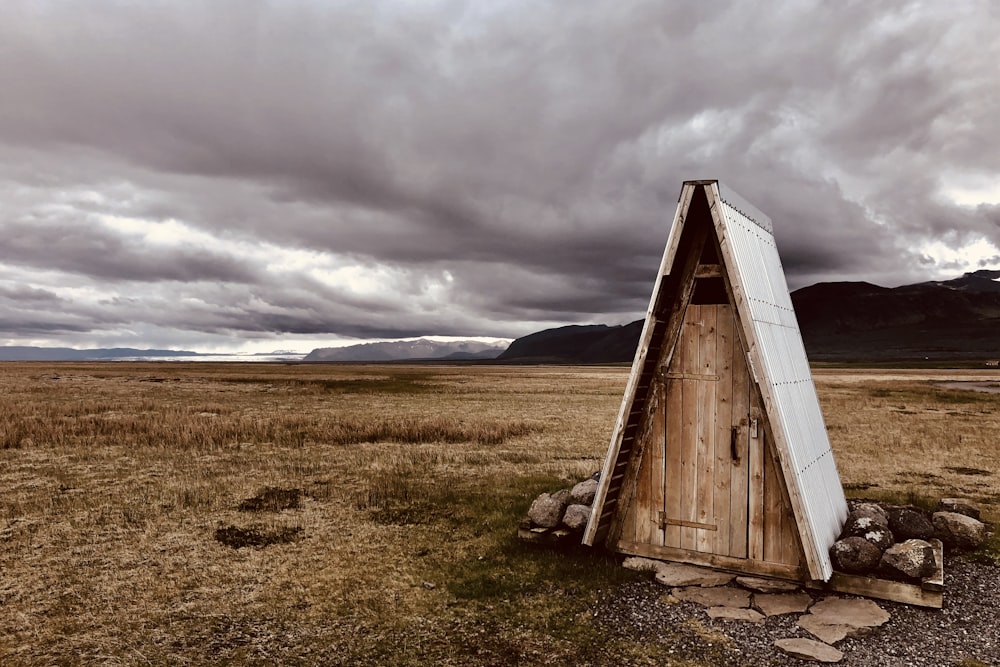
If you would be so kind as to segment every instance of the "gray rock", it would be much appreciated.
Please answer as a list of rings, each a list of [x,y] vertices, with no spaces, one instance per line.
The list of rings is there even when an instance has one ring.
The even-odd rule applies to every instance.
[[[750,592],[744,589],[726,586],[708,587],[691,586],[680,588],[671,589],[671,594],[678,599],[699,604],[708,607],[722,607],[745,608],[750,607]]]
[[[528,517],[535,526],[546,528],[555,528],[561,523],[568,501],[569,491],[561,491],[554,494],[542,493],[532,503],[528,512]]]
[[[736,578],[736,583],[741,586],[750,590],[761,593],[787,593],[796,591],[800,588],[800,584],[794,582],[772,579],[753,577],[745,577],[741,576]]]
[[[934,537],[934,527],[929,518],[921,511],[906,507],[896,507],[888,509],[889,519],[889,528],[899,541],[914,539],[926,540]]]
[[[927,541],[912,539],[890,546],[883,554],[881,561],[881,567],[888,569],[890,573],[901,574],[912,579],[919,579],[933,574],[936,570],[936,562],[933,548]]]
[[[890,615],[873,602],[865,599],[849,599],[834,597],[828,597],[812,606],[809,613],[799,617],[798,625],[822,640],[831,644],[841,640],[848,636],[857,637],[869,634],[874,627],[880,626],[889,620]]]
[[[731,620],[746,621],[760,624],[764,622],[765,617],[755,610],[747,608],[742,608],[723,606],[711,607],[705,610],[710,618],[718,620]]]
[[[936,512],[932,518],[936,535],[947,545],[960,549],[969,550],[977,549],[986,539],[986,527],[984,523],[966,515],[953,512]]]
[[[657,572],[667,563],[658,560],[635,556],[631,556],[624,559],[622,566],[628,569],[639,571]]]
[[[867,516],[873,519],[880,525],[888,528],[888,514],[885,509],[876,503],[865,502],[854,505],[852,513],[862,516]]]
[[[881,522],[881,517],[877,518],[869,515],[862,515],[852,512],[845,523],[841,535],[843,538],[855,536],[859,537],[876,528],[885,527]]]
[[[835,568],[846,573],[862,573],[871,571],[878,566],[882,556],[882,550],[862,537],[852,536],[835,542],[829,552]]]
[[[677,563],[664,563],[657,569],[656,581],[669,587],[695,585],[707,587],[712,586],[722,586],[728,584],[734,579],[735,575],[700,567]]]
[[[570,492],[570,503],[575,504],[589,506],[592,504],[597,490],[598,484],[597,480],[592,479],[588,479],[575,485]]]
[[[757,594],[754,597],[754,605],[766,616],[773,616],[794,613],[804,613],[812,603],[812,599],[806,592],[793,593]]]
[[[590,518],[592,510],[589,505],[581,504],[571,504],[566,507],[562,520],[562,525],[572,531],[582,531],[586,526]]]
[[[957,513],[965,515],[977,520],[981,520],[981,510],[979,506],[970,500],[959,498],[944,498],[939,501],[938,508],[939,511]]]
[[[788,638],[775,641],[774,646],[791,657],[825,663],[836,663],[841,661],[844,655],[841,651],[827,644],[813,640],[800,638]]]
[[[896,539],[891,531],[885,527],[876,525],[866,532],[859,536],[876,546],[881,552],[893,545],[896,541]]]

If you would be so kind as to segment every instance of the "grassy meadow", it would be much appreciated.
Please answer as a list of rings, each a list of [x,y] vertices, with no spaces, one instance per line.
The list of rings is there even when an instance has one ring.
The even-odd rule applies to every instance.
[[[600,468],[629,370],[619,367],[396,366],[167,363],[4,363],[0,376],[0,664],[202,665],[207,664],[687,664],[670,655],[670,648],[593,621],[593,606],[634,575],[600,552],[557,552],[518,543],[515,527],[536,494],[574,484]],[[822,370],[815,376],[843,482],[850,496],[916,501],[959,494],[982,501],[991,521],[1000,516],[1000,395],[945,388],[935,380],[999,380],[997,372]]]

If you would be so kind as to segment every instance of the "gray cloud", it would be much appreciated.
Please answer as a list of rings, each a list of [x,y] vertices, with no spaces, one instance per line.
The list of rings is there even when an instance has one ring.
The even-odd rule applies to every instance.
[[[998,206],[960,207],[945,194],[970,183],[1000,183],[1000,135],[990,131],[1000,113],[995,71],[1000,15],[985,1],[857,3],[714,3],[711,10],[682,3],[629,2],[549,3],[239,1],[160,3],[41,3],[13,0],[0,27],[0,233],[0,302],[7,311],[0,336],[38,338],[47,314],[96,340],[214,345],[253,338],[445,334],[513,336],[559,322],[625,321],[642,314],[683,179],[722,178],[772,217],[790,285],[855,278],[896,285],[979,264],[928,255],[928,243],[959,249],[982,238],[1000,247]],[[114,221],[190,235],[151,242]]]

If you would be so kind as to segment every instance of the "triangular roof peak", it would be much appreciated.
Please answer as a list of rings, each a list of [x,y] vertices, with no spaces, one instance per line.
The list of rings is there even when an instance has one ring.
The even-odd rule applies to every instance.
[[[774,238],[771,219],[731,189],[712,179],[684,182],[600,482],[594,512],[583,539],[588,545],[603,541],[618,551],[800,579],[829,579],[833,570],[828,551],[846,519],[847,507]]]

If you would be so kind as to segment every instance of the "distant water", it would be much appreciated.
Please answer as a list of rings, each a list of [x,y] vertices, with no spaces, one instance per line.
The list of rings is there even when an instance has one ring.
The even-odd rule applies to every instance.
[[[299,362],[307,355],[296,353],[277,353],[275,354],[207,354],[172,356],[140,356],[115,358],[111,361],[129,361],[133,362],[142,361],[187,362]]]

